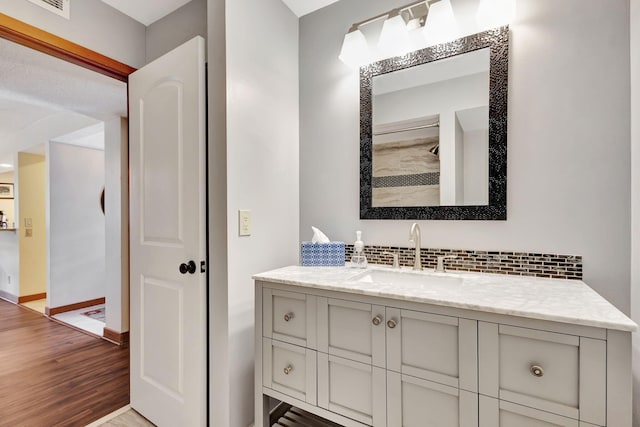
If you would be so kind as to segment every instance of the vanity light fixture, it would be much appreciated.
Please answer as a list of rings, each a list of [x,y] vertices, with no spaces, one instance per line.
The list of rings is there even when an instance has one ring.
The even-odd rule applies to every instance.
[[[407,23],[401,14],[399,9],[395,9],[389,13],[388,17],[384,22],[379,38],[378,47],[383,55],[390,56],[402,55],[412,50],[411,45],[411,38],[407,24]]]
[[[480,28],[488,29],[510,24],[515,17],[516,7],[515,0],[481,0],[476,15],[476,20]]]
[[[354,68],[357,68],[365,64],[370,62],[370,58],[369,47],[365,37],[358,27],[358,25],[354,25],[345,36],[340,54],[339,55],[339,59],[346,64]]]
[[[346,64],[352,67],[358,67],[381,59],[404,54],[424,46],[424,40],[419,30],[427,23],[430,8],[434,5],[444,2],[450,5],[449,0],[422,0],[394,9],[361,22],[353,24],[345,36],[339,58]],[[360,28],[384,19],[377,46],[370,46],[364,34]]]
[[[450,0],[442,0],[432,5],[426,18],[426,22],[422,31],[428,45],[433,45],[450,41],[456,38],[458,34],[457,26]]]
[[[1,165],[0,163],[0,167],[6,168],[10,168],[14,166],[12,164],[2,163]]]

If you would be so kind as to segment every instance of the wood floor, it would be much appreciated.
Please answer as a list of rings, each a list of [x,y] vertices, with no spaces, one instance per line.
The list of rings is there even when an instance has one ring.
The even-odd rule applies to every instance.
[[[25,308],[0,300],[0,427],[79,427],[84,426],[128,404],[129,400],[129,351],[102,340],[61,325]]]

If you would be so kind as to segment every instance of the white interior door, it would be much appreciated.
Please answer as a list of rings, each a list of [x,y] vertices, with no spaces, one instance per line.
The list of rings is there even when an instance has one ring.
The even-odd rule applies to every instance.
[[[196,37],[129,76],[131,205],[130,210],[131,304],[131,406],[160,427],[191,426],[205,426],[206,420],[206,274],[201,273],[201,263],[206,257],[205,196],[205,81],[204,38]]]

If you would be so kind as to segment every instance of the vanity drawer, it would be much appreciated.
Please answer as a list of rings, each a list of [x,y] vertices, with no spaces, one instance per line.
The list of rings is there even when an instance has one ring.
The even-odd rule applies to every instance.
[[[606,389],[606,342],[604,341],[538,330],[479,322],[479,389],[481,394],[560,415],[566,417],[599,425],[605,425]]]
[[[280,392],[313,405],[317,403],[316,380],[317,355],[315,351],[289,344],[264,338],[263,343],[263,386]]]
[[[477,321],[448,316],[388,307],[386,309],[387,369],[400,373],[477,393]]]
[[[263,292],[263,336],[269,338],[309,348],[316,349],[316,297],[300,293],[276,290],[265,288]]]

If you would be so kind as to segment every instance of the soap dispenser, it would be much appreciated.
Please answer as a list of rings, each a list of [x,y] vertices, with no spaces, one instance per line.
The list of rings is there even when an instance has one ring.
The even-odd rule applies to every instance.
[[[361,231],[356,231],[356,240],[354,243],[354,253],[352,257],[351,262],[352,266],[359,268],[366,268],[368,263],[366,257],[364,253],[364,244],[361,239],[362,233]]]

